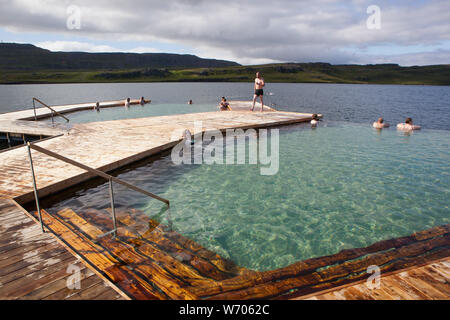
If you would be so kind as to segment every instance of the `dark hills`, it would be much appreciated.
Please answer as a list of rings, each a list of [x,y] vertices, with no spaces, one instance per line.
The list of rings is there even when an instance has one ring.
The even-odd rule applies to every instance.
[[[0,70],[90,70],[110,70],[144,68],[208,68],[217,67],[238,66],[239,64],[229,61],[200,58],[194,55],[183,54],[155,53],[145,53],[141,54],[133,53],[97,53],[75,52],[54,52],[34,46],[30,44],[0,43]]]

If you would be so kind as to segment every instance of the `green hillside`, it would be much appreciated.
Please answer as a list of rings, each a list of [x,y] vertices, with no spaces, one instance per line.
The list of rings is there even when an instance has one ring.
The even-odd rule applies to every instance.
[[[29,45],[14,45],[14,55],[9,49],[5,49],[5,44],[0,44],[0,83],[6,84],[19,83],[72,83],[95,82],[212,82],[252,82],[256,71],[262,72],[266,82],[289,82],[377,84],[443,85],[450,85],[450,65],[439,65],[404,67],[394,64],[368,65],[333,65],[326,63],[294,63],[272,64],[253,66],[241,66],[234,62],[209,59],[203,59],[190,55],[105,53],[101,54],[52,52]],[[49,56],[55,55],[50,60]]]

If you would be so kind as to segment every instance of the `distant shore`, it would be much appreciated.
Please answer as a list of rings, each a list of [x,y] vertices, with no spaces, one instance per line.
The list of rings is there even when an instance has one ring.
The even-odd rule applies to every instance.
[[[262,72],[266,81],[274,83],[320,83],[355,84],[383,84],[406,85],[450,85],[450,65],[440,65],[403,67],[393,64],[369,65],[333,65],[326,63],[285,63],[254,66],[239,66],[208,68],[191,68],[187,69],[177,68],[149,68],[118,70],[4,70],[0,71],[0,84],[48,84],[71,83],[122,83],[145,82],[253,82],[256,70]]]

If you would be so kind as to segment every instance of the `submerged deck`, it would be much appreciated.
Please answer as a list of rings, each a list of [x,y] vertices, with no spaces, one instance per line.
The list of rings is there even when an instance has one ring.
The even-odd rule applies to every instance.
[[[293,298],[367,278],[366,270],[369,265],[378,265],[383,273],[391,272],[445,258],[450,256],[450,225],[438,227],[406,237],[379,242],[368,247],[342,251],[335,255],[301,261],[284,268],[263,272],[252,271],[238,266],[165,226],[150,219],[143,213],[131,209],[117,212],[119,228],[117,238],[99,236],[113,227],[108,211],[95,211],[77,212],[76,208],[67,208],[51,215],[42,209],[43,220],[48,231],[58,236],[70,251],[77,254],[87,267],[117,288],[128,297],[136,299],[222,299]],[[202,121],[202,131],[213,129],[259,128],[297,123],[311,120],[312,115],[271,110],[248,112],[249,102],[235,102],[231,104],[233,111],[189,114],[110,121],[73,125],[69,133],[37,144],[42,147],[101,171],[110,171],[171,148],[180,141],[182,132],[187,129],[195,133],[195,121]],[[26,148],[20,147],[0,154],[0,197],[10,198],[23,203],[34,199]],[[93,177],[80,169],[40,153],[33,151],[33,158],[40,197],[60,191]]]

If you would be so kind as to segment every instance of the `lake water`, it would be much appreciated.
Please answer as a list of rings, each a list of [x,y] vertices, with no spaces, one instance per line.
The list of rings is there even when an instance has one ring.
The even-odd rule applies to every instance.
[[[319,84],[292,84],[268,83],[265,89],[266,105],[274,103],[279,110],[319,113],[323,113],[326,120],[339,121],[347,121],[355,123],[371,123],[382,115],[387,122],[395,124],[402,121],[407,117],[412,117],[415,123],[420,125],[424,128],[450,130],[450,86],[421,86],[375,85]],[[179,113],[186,112],[186,103],[190,98],[195,102],[188,112],[214,111],[219,98],[225,96],[229,99],[252,99],[252,83],[115,83],[113,84],[60,84],[38,85],[0,85],[0,113],[32,108],[32,97],[37,97],[51,105],[55,105],[123,99],[127,97],[138,98],[142,96],[152,99],[152,103],[159,106],[162,113],[166,103],[171,112]],[[136,110],[132,117],[146,116],[145,112],[139,114]],[[123,110],[123,117],[130,117]],[[178,110],[172,106],[178,105]]]

